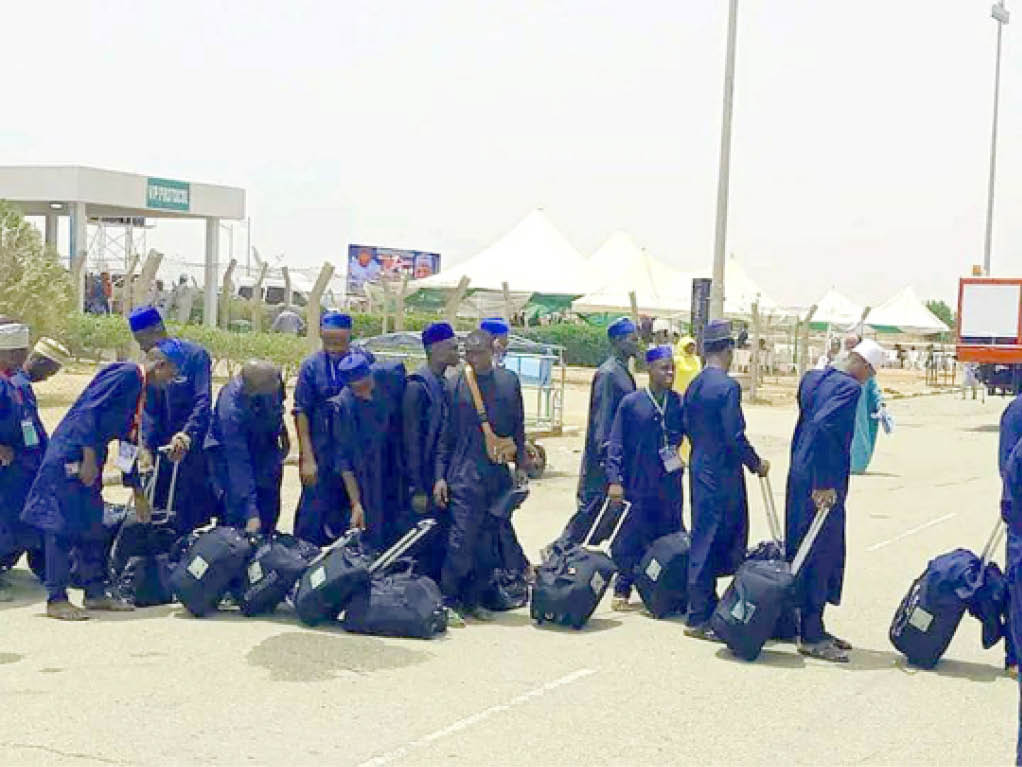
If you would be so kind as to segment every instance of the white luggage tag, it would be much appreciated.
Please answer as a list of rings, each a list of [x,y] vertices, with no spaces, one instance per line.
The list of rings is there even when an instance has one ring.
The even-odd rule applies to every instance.
[[[139,448],[135,445],[126,441],[119,441],[117,457],[115,461],[116,467],[124,473],[129,473],[133,470],[139,454]]]
[[[677,451],[669,446],[660,449],[659,453],[665,472],[669,474],[681,470],[684,466]]]

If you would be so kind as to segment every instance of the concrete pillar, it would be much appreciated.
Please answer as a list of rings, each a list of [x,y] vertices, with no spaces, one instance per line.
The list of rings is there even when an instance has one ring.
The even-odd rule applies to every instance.
[[[55,213],[48,213],[45,217],[45,221],[44,238],[46,246],[56,249],[58,245],[58,230],[59,216]]]
[[[73,282],[76,298],[76,305],[79,311],[84,311],[85,284],[88,248],[87,227],[87,216],[86,205],[81,202],[70,203],[71,225],[70,263]]]
[[[219,244],[219,218],[212,217],[206,219],[205,248],[204,287],[204,325],[208,327],[217,327],[217,307]]]

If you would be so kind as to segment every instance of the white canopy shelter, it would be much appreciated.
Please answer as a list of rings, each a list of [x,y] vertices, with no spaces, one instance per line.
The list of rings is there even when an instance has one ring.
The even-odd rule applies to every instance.
[[[576,313],[609,313],[630,311],[630,292],[635,292],[639,313],[660,316],[670,316],[688,313],[691,301],[691,277],[657,260],[638,247],[628,234],[618,230],[589,259],[590,270],[601,277],[602,288],[573,301],[572,308]]]
[[[907,286],[901,291],[885,303],[871,310],[866,319],[866,324],[878,330],[892,330],[910,335],[930,335],[947,332],[951,329],[932,312],[926,306],[918,297],[911,286]]]
[[[865,307],[856,303],[839,292],[832,286],[816,303],[816,310],[812,317],[810,322],[826,324],[841,328],[850,328],[861,323]]]
[[[536,209],[504,236],[471,258],[448,268],[435,275],[409,284],[410,293],[422,288],[455,288],[464,275],[470,279],[470,288],[497,291],[502,291],[502,283],[507,282],[511,291],[518,292],[570,295],[582,295],[594,288],[592,270],[586,260],[552,224],[542,209]]]

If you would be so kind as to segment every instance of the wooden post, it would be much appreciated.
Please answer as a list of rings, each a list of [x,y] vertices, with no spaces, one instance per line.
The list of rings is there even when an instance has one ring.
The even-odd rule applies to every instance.
[[[503,319],[510,324],[512,316],[511,305],[511,298],[508,281],[502,282],[503,300]]]
[[[753,302],[751,307],[752,325],[752,337],[750,363],[750,370],[751,380],[750,391],[751,401],[756,402],[758,393],[760,362],[759,356],[760,334],[760,325],[759,304],[758,300]]]
[[[817,309],[817,305],[813,304],[810,308],[806,316],[802,330],[801,346],[802,348],[799,357],[799,364],[798,377],[800,381],[809,366],[809,362],[808,358],[809,352],[809,343],[810,323]]]
[[[309,296],[306,308],[307,338],[310,349],[315,350],[319,347],[320,331],[321,305],[322,297],[334,273],[334,266],[328,262],[324,263]]]
[[[463,276],[459,282],[458,286],[448,299],[445,309],[445,318],[453,327],[457,318],[458,309],[467,291],[470,281],[467,276]]]
[[[394,330],[402,332],[405,328],[405,300],[409,278],[407,273],[402,275],[396,300]]]
[[[388,324],[391,301],[391,292],[389,280],[383,279],[381,282],[383,293],[383,307],[381,333],[384,334],[388,333]]]
[[[249,300],[252,329],[253,332],[261,332],[262,328],[263,312],[264,302],[262,296],[262,288],[268,269],[268,264],[257,260],[260,271],[256,282],[252,288],[252,294]]]
[[[293,301],[292,284],[288,266],[282,266],[281,269],[283,278],[285,282],[285,308],[290,308]]]
[[[163,254],[151,248],[138,278],[135,282],[132,291],[132,302],[133,306],[138,306],[144,303],[156,276],[163,258]]]
[[[231,320],[230,314],[231,298],[233,291],[232,275],[237,265],[237,261],[232,258],[228,265],[223,278],[221,288],[220,304],[218,313],[221,328],[229,328]]]
[[[629,300],[630,304],[632,321],[638,331],[640,327],[637,300],[635,291],[629,291]],[[629,366],[634,374],[636,369],[643,369],[644,362],[641,354],[629,361]]]
[[[136,269],[138,265],[139,257],[138,253],[133,253],[126,272],[123,278],[122,284],[117,293],[120,302],[122,315],[126,317],[130,314],[132,307],[132,297],[133,293],[132,286],[132,280]]]

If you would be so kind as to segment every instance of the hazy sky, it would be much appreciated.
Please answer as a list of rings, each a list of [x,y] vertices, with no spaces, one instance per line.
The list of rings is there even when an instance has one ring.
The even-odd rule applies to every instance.
[[[9,75],[0,130],[0,164],[40,163],[83,164],[181,179],[238,185],[247,189],[255,245],[265,254],[285,253],[293,265],[341,262],[348,242],[441,251],[448,263],[470,256],[539,205],[586,255],[620,227],[663,260],[692,269],[712,259],[726,15],[726,0],[506,2],[419,0],[400,2],[87,2],[7,3],[0,59]],[[982,258],[995,36],[988,0],[843,0],[741,0],[739,20],[729,248],[767,292],[782,302],[808,304],[833,283],[857,300],[876,304],[910,281],[923,296],[953,297],[957,277]],[[1022,3],[1005,35],[994,273],[1022,276]],[[172,257],[201,261],[202,224],[161,225],[148,241]]]

